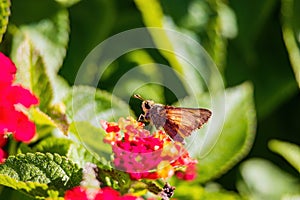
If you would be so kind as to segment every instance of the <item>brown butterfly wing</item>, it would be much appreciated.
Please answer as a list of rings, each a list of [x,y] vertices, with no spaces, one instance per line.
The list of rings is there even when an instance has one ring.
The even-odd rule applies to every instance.
[[[202,127],[208,120],[211,116],[211,111],[201,108],[182,108],[170,106],[165,106],[166,114],[166,121],[163,127],[164,129],[174,140],[182,142],[184,137],[191,135],[192,131],[193,131]]]

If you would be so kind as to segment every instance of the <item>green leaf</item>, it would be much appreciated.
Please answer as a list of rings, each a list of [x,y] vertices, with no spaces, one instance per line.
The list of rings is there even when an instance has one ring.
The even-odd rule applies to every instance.
[[[13,178],[8,175],[4,175],[1,171],[0,178],[0,184],[5,186],[10,187],[16,190],[21,191],[30,195],[30,196],[38,198],[39,197],[46,197],[47,192],[46,191],[48,188],[47,184],[29,181],[25,182],[26,181],[20,181]]]
[[[100,168],[99,173],[99,178],[103,184],[104,182],[105,184],[106,185],[112,187],[115,189],[119,190],[122,194],[128,193],[129,188],[130,190],[131,184],[131,180],[128,174],[122,171],[117,170],[113,168],[110,169],[102,170]]]
[[[62,9],[56,13],[52,18],[44,19],[39,22],[35,24],[23,25],[20,27],[20,31],[32,44],[35,50],[39,51],[39,52],[43,58],[43,62],[45,63],[47,73],[52,79],[54,75],[56,75],[58,71],[61,66],[66,53],[66,48],[68,43],[69,35],[68,37],[69,31],[69,23],[68,14],[67,10]],[[15,44],[17,48],[19,43]]]
[[[50,153],[54,154],[55,153],[61,155],[59,156],[64,156],[76,163],[80,168],[83,168],[86,163],[86,162],[97,163],[99,166],[99,159],[97,160],[83,145],[76,143],[73,141],[69,139],[65,138],[47,137],[41,141],[30,150],[32,152]],[[103,158],[102,160],[104,164],[105,163]]]
[[[298,145],[290,143],[277,140],[271,140],[268,145],[269,145],[269,147],[273,152],[277,153],[283,157],[300,173],[300,148]]]
[[[62,103],[58,103],[51,106],[50,107],[48,111],[48,113],[51,118],[55,123],[57,128],[59,128],[64,135],[68,135],[69,126],[69,122],[67,118],[65,105]]]
[[[225,121],[221,133],[215,133],[218,129],[214,132],[210,132],[207,136],[203,135],[201,131],[206,129],[205,128],[198,130],[199,134],[195,133],[187,139],[189,145],[189,139],[193,140],[188,148],[192,156],[198,156],[198,180],[202,183],[217,177],[226,172],[247,154],[251,147],[254,139],[256,125],[255,110],[253,100],[253,89],[250,83],[245,83],[233,88],[226,89],[225,94],[225,102],[219,102],[224,104],[225,108]],[[221,120],[222,116],[217,116],[222,114],[221,110],[213,111],[213,116],[209,123],[217,123],[215,124],[211,124],[213,127],[218,126],[218,119]],[[198,105],[209,105],[210,99],[216,97],[207,95],[198,96]],[[181,105],[192,107],[194,106],[188,98]],[[214,121],[213,117],[216,117],[217,121]],[[204,144],[201,148],[200,144]]]
[[[18,68],[17,77],[17,82],[21,84],[32,91],[40,100],[39,105],[41,109],[46,110],[51,101],[53,92],[50,83],[48,75],[46,73],[46,69],[44,64],[42,60],[41,54],[34,49],[32,42],[26,38],[28,38],[25,33],[18,32],[20,33],[15,37],[21,40],[15,53],[12,57],[15,63]]]
[[[66,108],[68,117],[73,121],[80,122],[88,122],[93,126],[99,128],[100,126],[100,120],[117,121],[120,117],[124,117],[129,116],[132,112],[127,104],[121,100],[114,96],[104,91],[99,90],[92,87],[86,86],[73,86],[73,91],[69,93],[65,100]]]
[[[22,144],[20,145],[19,152],[23,153],[34,152],[36,152],[58,154],[62,156],[66,157],[71,160],[75,163],[82,169],[87,162],[95,163],[103,168],[107,169],[106,165],[104,165],[108,162],[106,161],[102,158],[103,159],[96,159],[83,145],[76,143],[70,139],[64,138],[51,137],[47,137],[42,140],[38,143],[32,147],[27,146],[29,145]],[[101,160],[102,162],[98,161]]]
[[[83,166],[87,162],[91,162],[96,164],[99,168],[99,178],[101,182],[108,186],[112,187],[121,191],[121,193],[127,193],[128,190],[131,184],[131,182],[128,174],[122,171],[112,168],[110,163],[107,161],[111,160],[112,150],[110,145],[103,142],[104,134],[104,130],[101,128],[97,128],[92,125],[88,122],[73,122],[70,127],[70,131],[74,133],[78,137],[80,142],[82,143],[81,147],[76,145],[72,145],[69,152],[68,157],[76,162],[79,166]]]
[[[130,179],[127,173],[113,169],[106,160],[110,160],[112,152],[110,145],[103,142],[104,135],[104,131],[100,126],[100,120],[112,121],[116,121],[121,117],[126,117],[130,115],[131,111],[127,104],[109,93],[87,86],[73,86],[73,92],[69,94],[65,100],[67,109],[67,116],[71,119],[70,132],[73,133],[84,146],[97,160],[96,164],[100,167],[99,173],[100,179],[103,183],[116,189],[120,189],[121,192],[125,193],[130,188]],[[80,155],[86,155],[85,150],[80,150],[73,152],[74,160],[81,161],[75,158],[77,152],[80,160]]]
[[[214,184],[210,184],[210,186],[203,187],[197,184],[193,183],[187,183],[181,184],[178,181],[178,185],[175,185],[176,187],[174,198],[179,199],[211,199],[232,200],[238,200],[242,199],[239,195],[233,192],[230,192],[220,188],[221,187]]]
[[[110,160],[111,158],[112,152],[111,145],[107,144],[103,142],[104,136],[104,132],[102,128],[97,128],[91,125],[90,123],[86,122],[75,122],[71,124],[70,128],[70,132],[74,134],[78,138],[79,142],[83,144],[88,151],[89,151],[96,157],[100,160],[102,158],[106,160]],[[84,152],[78,152],[77,153],[81,154]],[[105,161],[104,164],[108,164]]]
[[[51,126],[56,127],[56,125],[54,121],[48,115],[40,110],[41,109],[35,108],[31,108],[29,113],[32,120],[34,120],[35,123],[41,125],[47,125]]]
[[[241,194],[245,195],[252,199],[282,199],[283,196],[290,195],[299,194],[300,183],[298,178],[293,177],[280,169],[276,166],[270,162],[262,159],[256,158],[257,159],[252,159],[242,163],[240,168],[241,174],[241,179],[238,183],[237,187]]]
[[[64,6],[69,7],[81,1],[82,0],[56,0],[56,2],[57,2]]]
[[[12,58],[17,66],[18,68],[17,80],[27,87],[34,91],[37,90],[39,95],[43,91],[43,96],[42,101],[46,101],[42,105],[51,102],[52,98],[57,99],[61,99],[61,93],[52,93],[49,88],[61,88],[60,84],[57,80],[57,73],[63,62],[66,52],[66,48],[68,41],[69,26],[68,13],[66,10],[61,10],[51,18],[44,19],[35,24],[23,25],[18,29],[14,36],[12,51]],[[38,71],[37,75],[34,74]],[[40,85],[36,83],[42,83]]]
[[[37,153],[18,154],[18,155],[9,157],[4,164],[0,165],[0,170],[1,184],[25,192],[30,195],[34,197],[47,197],[47,189],[59,191],[60,195],[63,195],[65,190],[69,189],[79,184],[82,178],[82,171],[78,166],[68,159],[57,154],[53,154],[47,153],[46,154],[37,152]]]
[[[282,18],[282,28],[284,41],[289,54],[290,61],[293,68],[298,85],[300,88],[300,40],[298,36],[299,36],[300,32],[300,26],[298,22],[300,15],[299,13],[300,5],[299,1],[289,0],[282,0],[282,6],[281,10]]]
[[[52,190],[48,190],[47,192],[49,196],[45,199],[50,200],[64,200],[64,197],[59,197],[59,193],[56,191]]]
[[[10,9],[10,1],[8,0],[3,0],[1,1],[0,2],[0,43],[1,43],[3,36],[6,31],[8,22],[9,21]]]
[[[30,68],[31,82],[31,89],[35,95],[39,97],[39,106],[42,110],[46,110],[50,104],[53,97],[53,91],[48,77],[46,73],[45,72],[45,66],[40,55],[39,54],[37,58],[36,61],[34,57],[35,57],[34,53],[31,53],[32,57],[31,58],[31,64],[32,64]]]
[[[27,152],[36,152],[58,154],[67,158],[77,164],[80,168],[84,168],[84,167],[88,162],[96,164],[98,167],[98,173],[100,181],[105,185],[110,186],[114,188],[119,190],[124,193],[128,193],[127,192],[131,184],[131,182],[128,174],[124,172],[115,169],[111,167],[110,163],[104,158],[89,151],[81,144],[65,138],[48,137],[43,140],[36,145],[31,148],[23,146],[21,148],[22,153]]]
[[[106,92],[91,87],[85,86],[73,86],[73,92],[69,94],[65,100],[66,106],[67,115],[71,121],[70,130],[79,140],[81,142],[91,151],[104,158],[110,160],[111,153],[112,153],[110,145],[103,142],[103,139],[105,134],[103,130],[100,125],[100,120],[113,121],[117,121],[121,117],[126,117],[132,115],[132,113],[129,107],[126,103]]]
[[[29,113],[31,120],[32,120],[36,123],[37,127],[37,131],[39,134],[39,136],[43,136],[42,132],[46,135],[50,133],[52,129],[57,128],[65,135],[67,135],[68,134],[69,124],[66,117],[65,113],[59,109],[59,104],[54,105],[56,106],[51,106],[49,112],[51,116],[43,112],[38,108],[33,108],[35,107],[30,108]]]
[[[53,153],[59,154],[59,155],[68,157],[68,153],[71,145],[73,142],[70,140],[65,138],[61,138],[50,137],[43,139],[43,140],[33,147],[33,151],[37,152],[46,153],[50,153],[55,154]],[[71,160],[73,160],[72,158]]]
[[[1,186],[3,189],[1,189],[0,199],[16,199],[29,200],[33,200],[36,198],[32,198],[34,197],[28,195],[24,195],[24,193],[20,191],[20,192],[14,189],[9,187]]]

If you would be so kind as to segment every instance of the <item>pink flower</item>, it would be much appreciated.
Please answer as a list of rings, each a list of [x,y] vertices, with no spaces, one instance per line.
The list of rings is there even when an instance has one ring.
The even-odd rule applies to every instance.
[[[104,187],[106,188],[102,188],[95,197],[94,200],[99,200],[114,199],[119,199],[120,195],[119,192],[109,187]]]
[[[0,133],[0,148],[4,147],[6,145],[7,141],[7,137],[5,135],[1,135]]]
[[[14,137],[17,141],[29,142],[33,138],[35,134],[35,124],[29,120],[29,118],[22,112],[15,107],[19,104],[27,108],[28,108],[32,105],[38,104],[38,99],[28,90],[24,88],[20,85],[12,85],[13,83],[16,71],[16,67],[9,58],[4,55],[5,54],[0,53],[0,65],[2,71],[0,77],[0,90],[1,94],[0,107],[0,135],[4,135],[8,133],[12,133]]]
[[[1,148],[4,147],[6,145],[7,141],[7,137],[5,135],[1,134],[0,135],[0,164],[4,163],[6,158],[7,158],[7,153]]]
[[[70,190],[66,191],[64,198],[66,200],[88,200],[87,194],[85,189],[79,186],[76,187]]]
[[[176,175],[177,178],[188,181],[191,181],[195,179],[197,175],[197,168],[196,164],[191,164],[187,166],[187,168],[183,171],[176,171],[175,175]]]
[[[0,66],[1,70],[0,77],[0,87],[4,85],[11,85],[14,79],[14,77],[16,72],[16,68],[15,66],[10,59],[0,52]]]
[[[116,168],[128,172],[132,180],[167,178],[173,175],[175,170],[179,169],[184,172],[188,167],[189,165],[198,163],[197,161],[191,158],[181,142],[173,142],[163,130],[159,130],[151,134],[148,130],[144,129],[144,124],[137,121],[130,117],[126,119],[122,118],[119,119],[118,123],[101,121],[101,124],[107,133],[104,139],[104,142],[111,144],[114,155],[114,159],[113,162]]]
[[[98,190],[95,194],[96,195],[90,196],[88,194],[88,190],[89,189],[78,186],[72,189],[67,191],[66,192],[64,198],[66,200],[139,200],[143,199],[132,195],[127,194],[123,196],[117,191],[109,187],[105,187]]]
[[[119,192],[109,187],[105,187],[100,189],[98,193],[95,197],[94,200],[105,200],[109,199],[118,200],[137,200],[141,199],[141,198],[127,194],[123,196],[121,196]]]
[[[4,163],[7,157],[7,153],[1,148],[0,149],[0,164]]]

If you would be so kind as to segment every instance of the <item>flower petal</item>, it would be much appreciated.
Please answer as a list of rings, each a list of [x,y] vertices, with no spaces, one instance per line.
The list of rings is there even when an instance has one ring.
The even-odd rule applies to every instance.
[[[13,62],[6,56],[2,53],[0,51],[0,66],[1,70],[0,77],[0,85],[8,85],[12,84],[13,80],[14,80],[14,76],[16,72],[16,68]]]
[[[0,148],[4,146],[6,145],[4,144],[6,144],[8,139],[6,135],[5,134],[1,134],[0,132]],[[1,132],[1,128],[0,130]]]
[[[79,186],[77,187],[76,187],[70,190],[66,191],[64,198],[66,200],[88,200],[87,193],[86,195],[86,190],[83,188]]]
[[[0,149],[0,164],[5,162],[5,161],[7,157],[7,153],[1,148]]]
[[[120,195],[119,192],[109,187],[104,187],[104,189],[103,187],[95,197],[94,200],[100,200],[115,199],[119,199]]]
[[[16,125],[15,129],[14,138],[18,141],[29,142],[34,136],[36,131],[35,126],[35,125],[33,122],[29,121],[28,117],[22,113],[20,112],[16,112],[18,113],[16,116]]]
[[[16,86],[12,86],[9,93],[7,97],[7,100],[13,104],[17,104],[19,103],[28,108],[32,105],[36,105],[39,102],[37,97],[35,96],[28,90],[19,85],[14,85]]]

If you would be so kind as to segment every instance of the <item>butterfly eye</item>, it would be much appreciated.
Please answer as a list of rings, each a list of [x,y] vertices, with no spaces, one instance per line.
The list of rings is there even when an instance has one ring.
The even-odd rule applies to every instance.
[[[152,107],[148,104],[150,103],[146,101],[144,105],[146,109],[150,109]]]

